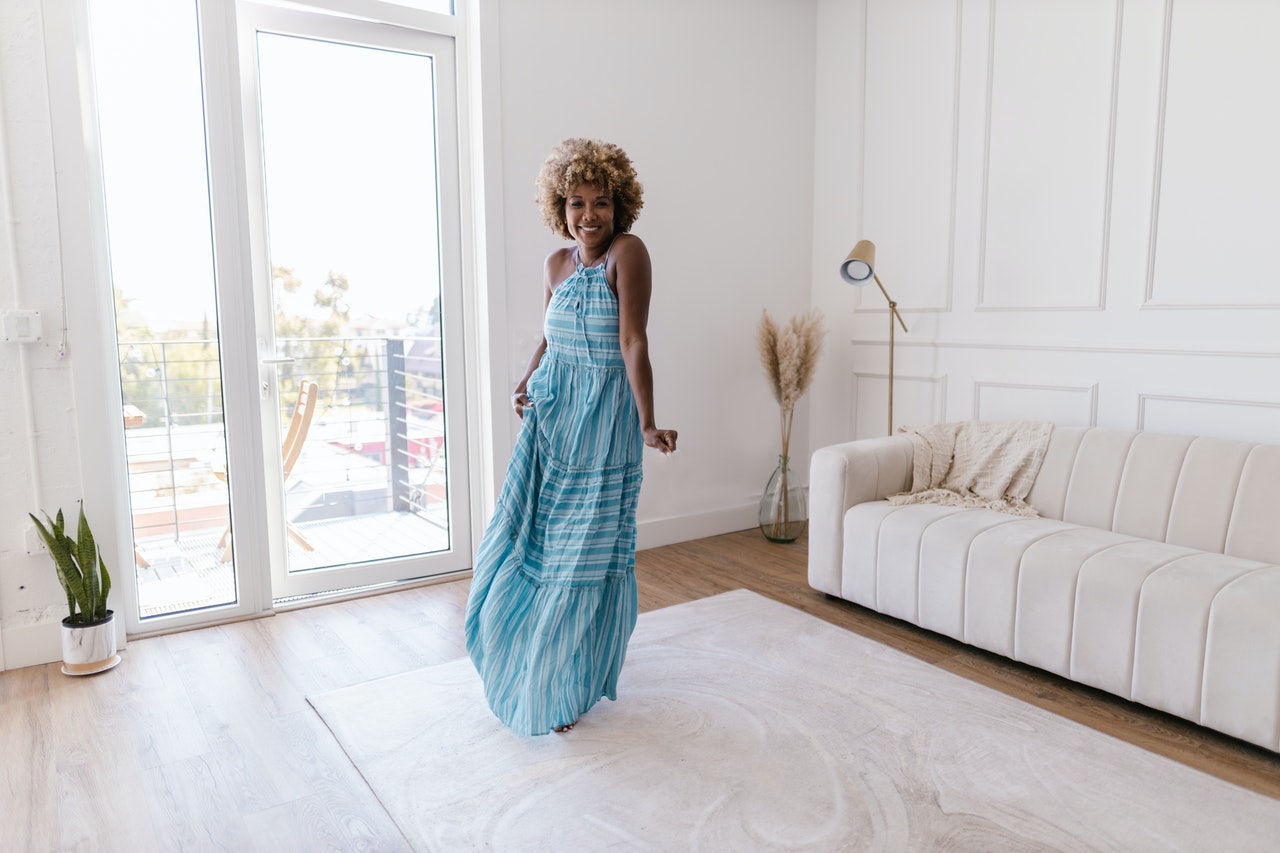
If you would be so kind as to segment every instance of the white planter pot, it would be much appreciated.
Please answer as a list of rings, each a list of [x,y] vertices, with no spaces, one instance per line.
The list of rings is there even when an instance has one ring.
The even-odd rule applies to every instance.
[[[116,651],[115,621],[111,610],[105,620],[89,624],[69,624],[65,618],[62,624],[62,673],[69,675],[89,675],[110,669],[121,661]]]

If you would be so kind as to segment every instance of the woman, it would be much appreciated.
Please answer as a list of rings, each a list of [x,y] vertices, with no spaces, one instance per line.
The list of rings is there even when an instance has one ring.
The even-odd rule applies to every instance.
[[[552,150],[537,179],[538,201],[547,226],[575,244],[550,253],[544,264],[544,334],[512,396],[513,409],[524,420],[494,515],[478,549],[465,622],[467,650],[481,676],[491,709],[508,727],[530,736],[567,730],[603,696],[616,700],[617,680],[638,612],[634,567],[636,506],[641,482],[643,444],[671,454],[676,448],[677,431],[656,428],[646,328],[651,287],[651,265],[644,243],[629,232],[642,206],[642,187],[624,150],[595,140],[568,139]]]

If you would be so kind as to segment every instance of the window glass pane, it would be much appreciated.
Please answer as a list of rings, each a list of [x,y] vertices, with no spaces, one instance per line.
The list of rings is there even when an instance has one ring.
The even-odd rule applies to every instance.
[[[237,601],[235,575],[220,543],[228,518],[225,442],[196,4],[171,0],[93,0],[90,7],[112,284],[114,291],[140,616],[151,617]]]
[[[282,445],[290,571],[302,571],[445,551],[450,547],[440,312],[441,284],[434,98],[435,59],[426,55],[263,32],[257,38],[269,242],[277,355],[292,360],[278,367],[282,422],[287,422],[304,383],[315,382],[317,400],[302,446],[291,464],[288,434]]]

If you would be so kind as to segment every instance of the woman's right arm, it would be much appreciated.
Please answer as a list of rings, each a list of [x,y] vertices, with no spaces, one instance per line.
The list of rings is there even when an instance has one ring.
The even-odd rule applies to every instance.
[[[540,364],[541,359],[547,348],[547,341],[544,334],[528,362],[525,373],[518,383],[511,396],[512,405],[516,414],[523,420],[525,407],[532,405],[527,395],[527,382]],[[544,295],[544,317],[552,295],[551,270],[556,252],[547,257],[544,266],[543,285]]]

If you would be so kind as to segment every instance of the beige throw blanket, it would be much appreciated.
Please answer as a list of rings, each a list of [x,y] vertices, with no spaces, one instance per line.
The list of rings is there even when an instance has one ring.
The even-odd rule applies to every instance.
[[[1025,502],[1044,458],[1052,428],[1052,423],[1027,421],[1005,422],[962,421],[916,428],[902,426],[898,433],[904,433],[914,444],[912,491],[889,497],[890,504],[936,503],[955,506],[984,507],[1021,516],[1038,517],[1037,511]]]

